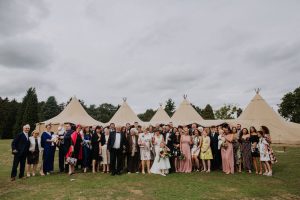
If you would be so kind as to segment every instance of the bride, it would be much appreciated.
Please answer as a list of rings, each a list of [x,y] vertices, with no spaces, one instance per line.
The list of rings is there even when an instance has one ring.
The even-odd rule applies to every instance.
[[[170,168],[170,165],[169,158],[161,158],[160,156],[160,152],[167,148],[164,143],[163,135],[159,133],[161,132],[157,129],[153,138],[153,142],[155,150],[155,158],[152,166],[150,172],[154,174],[159,174],[165,176]]]

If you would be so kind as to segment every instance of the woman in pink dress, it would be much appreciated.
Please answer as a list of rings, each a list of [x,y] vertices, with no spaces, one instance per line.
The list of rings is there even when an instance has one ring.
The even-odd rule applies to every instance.
[[[182,131],[184,132],[180,139],[180,148],[182,152],[184,155],[185,159],[181,160],[180,159],[180,163],[179,172],[189,173],[192,171],[192,167],[191,152],[190,145],[194,144],[193,143],[192,138],[189,134],[189,132],[187,128],[186,128]]]
[[[230,128],[227,124],[223,128],[224,134],[223,132],[224,141],[221,146],[222,165],[223,171],[224,172],[227,174],[234,174],[234,162],[233,147],[232,142],[234,138],[234,135],[231,133]]]

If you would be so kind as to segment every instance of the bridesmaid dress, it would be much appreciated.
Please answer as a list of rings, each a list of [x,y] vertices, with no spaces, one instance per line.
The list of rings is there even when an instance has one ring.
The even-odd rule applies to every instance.
[[[190,146],[191,136],[187,135],[182,135],[181,138],[181,150],[184,155],[185,155],[185,159],[184,160],[180,160],[180,165],[179,172],[181,172],[190,173],[192,170],[191,152]]]

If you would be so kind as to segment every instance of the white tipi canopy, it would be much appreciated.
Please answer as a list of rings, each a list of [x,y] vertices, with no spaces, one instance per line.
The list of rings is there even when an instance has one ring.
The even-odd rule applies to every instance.
[[[248,128],[252,125],[258,129],[263,125],[268,127],[270,130],[270,132],[273,143],[300,144],[300,125],[295,123],[287,122],[273,110],[261,96],[257,89],[256,94],[249,104],[238,119],[234,120],[234,123],[240,123],[244,127]]]
[[[187,99],[187,95],[184,95],[184,98],[182,102],[179,106],[178,108],[173,115],[171,119],[171,120],[175,126],[182,125],[188,125],[194,123],[200,124],[203,119],[192,106],[190,102]]]
[[[114,123],[117,125],[121,126],[125,126],[126,123],[134,124],[132,123],[137,122],[141,125],[145,124],[137,117],[137,116],[127,103],[126,100],[128,99],[124,98],[123,99],[123,103],[111,119],[107,124]]]
[[[171,119],[164,109],[163,108],[161,103],[160,106],[153,117],[152,118],[149,123],[153,125],[158,124],[166,124],[170,122],[171,120]]]
[[[42,126],[47,123],[58,124],[69,122],[74,124],[78,124],[90,126],[97,125],[103,125],[103,123],[96,120],[91,117],[85,110],[80,103],[76,97],[72,97],[71,101],[69,103],[64,109],[61,113],[54,117],[50,119],[43,122],[38,123],[39,128],[40,130]]]

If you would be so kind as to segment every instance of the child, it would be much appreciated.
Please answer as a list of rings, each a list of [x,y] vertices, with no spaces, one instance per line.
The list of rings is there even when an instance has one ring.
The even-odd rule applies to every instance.
[[[158,166],[161,172],[162,177],[163,176],[167,176],[165,175],[168,174],[168,170],[170,169],[169,154],[169,149],[164,142],[161,142],[160,145],[160,153],[158,162]]]
[[[51,146],[53,146],[58,145],[59,141],[59,137],[57,133],[53,133],[51,137],[51,142],[52,140]]]
[[[260,160],[264,166],[265,172],[263,175],[270,176],[272,176],[272,170],[269,163],[270,161],[270,156],[268,152],[268,148],[269,144],[265,138],[262,131],[258,131],[259,141],[258,145],[260,154]]]
[[[212,153],[210,145],[210,137],[208,135],[206,130],[203,130],[202,135],[202,143],[200,157],[202,160],[203,168],[205,168],[201,171],[204,172],[210,173],[210,170],[211,164],[210,160],[213,159]],[[207,160],[207,164],[206,166],[206,162]]]

